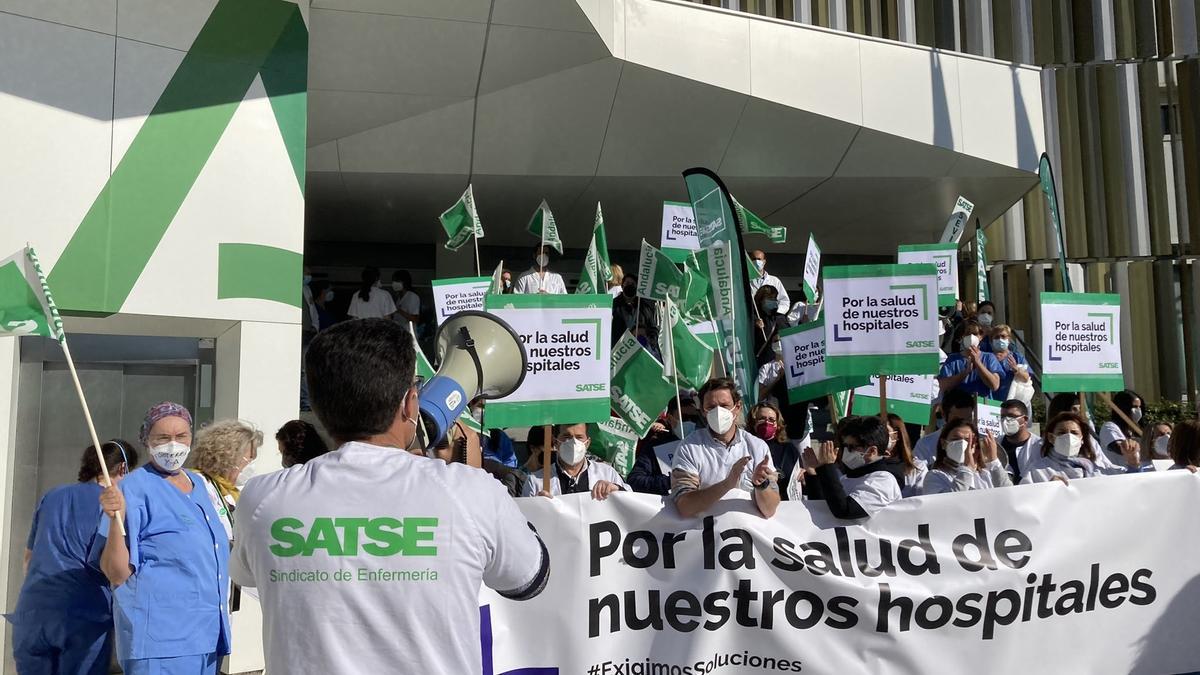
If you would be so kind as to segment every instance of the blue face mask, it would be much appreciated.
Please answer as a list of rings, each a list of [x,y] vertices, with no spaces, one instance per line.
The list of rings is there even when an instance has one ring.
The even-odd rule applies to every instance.
[[[1008,339],[1000,338],[994,338],[992,342],[993,349],[1000,352],[1007,351],[1010,345],[1010,341]]]
[[[311,283],[312,279],[312,275],[304,275],[303,278],[303,285],[307,286]]]
[[[769,313],[775,312],[778,308],[779,304],[778,300],[769,299],[764,301],[763,306],[764,310]]]

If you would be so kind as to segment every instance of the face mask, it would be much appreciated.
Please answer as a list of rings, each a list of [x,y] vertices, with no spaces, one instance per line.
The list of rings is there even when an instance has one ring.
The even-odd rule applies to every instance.
[[[156,465],[170,473],[175,473],[182,467],[190,452],[190,447],[181,443],[172,441],[150,449],[150,454]]]
[[[971,348],[979,346],[980,338],[975,335],[966,335],[962,340],[962,350],[965,351]]]
[[[303,278],[303,284],[307,286],[311,283],[312,279],[312,275],[304,275]]]
[[[1155,439],[1153,446],[1155,453],[1159,455],[1168,455],[1169,453],[1170,434],[1166,434]]]
[[[782,343],[777,342],[772,345],[772,349],[776,356],[782,356],[783,352]]]
[[[706,418],[710,430],[719,435],[725,434],[732,428],[734,421],[734,417],[733,412],[721,406],[717,406],[708,411]]]
[[[376,281],[372,284],[372,288],[382,288],[381,283],[380,281]]]
[[[1140,422],[1143,416],[1142,408],[1132,408],[1130,414],[1131,420],[1135,423]]]
[[[503,282],[503,287],[507,289],[511,287],[511,280],[509,279],[504,279]]]
[[[1020,432],[1020,423],[1018,419],[1006,417],[1001,419],[1001,430],[1005,436],[1013,436]]]
[[[992,343],[994,350],[1000,352],[1007,351],[1010,345],[1010,341],[1005,338],[996,338],[992,340]]]
[[[768,313],[774,313],[778,308],[779,304],[778,300],[773,300],[769,299],[764,301],[763,305],[763,309]]]
[[[945,457],[956,464],[960,464],[964,463],[968,447],[968,441],[959,439],[947,443],[945,450]]]
[[[397,292],[403,291],[405,287],[403,282],[392,282],[392,289]]]
[[[324,302],[331,302],[334,300],[335,296],[334,292],[331,289],[324,294]]]
[[[993,314],[979,314],[977,319],[980,324],[984,326],[988,326],[992,325],[993,321]]]
[[[755,267],[761,272],[765,267],[765,259],[755,259],[754,262]]]
[[[678,438],[683,439],[694,431],[696,427],[696,423],[690,420],[686,420],[675,427],[674,432]]]
[[[756,426],[756,436],[765,440],[773,440],[778,432],[778,428],[776,423],[767,421],[760,421]]]
[[[860,451],[843,449],[841,459],[846,468],[852,470],[860,468],[866,464],[865,453]]]
[[[1078,455],[1082,446],[1082,438],[1068,433],[1062,433],[1055,437],[1053,446],[1054,452],[1061,456],[1070,458]]]
[[[549,259],[545,254],[540,254],[535,257],[535,263],[540,267],[544,267],[548,265]]]
[[[235,482],[236,486],[240,489],[252,478],[257,475],[254,468],[257,459],[252,459],[242,468]]]
[[[575,438],[571,438],[561,442],[558,450],[558,454],[561,460],[565,465],[574,466],[582,462],[586,455],[587,447],[585,442]]]

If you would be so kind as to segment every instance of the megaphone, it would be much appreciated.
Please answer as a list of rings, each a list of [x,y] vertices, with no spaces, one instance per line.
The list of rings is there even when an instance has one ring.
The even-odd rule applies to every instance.
[[[518,388],[525,378],[527,359],[526,351],[519,337],[507,323],[494,315],[479,311],[465,310],[450,316],[439,328],[435,341],[435,355],[440,364],[437,373],[422,385],[419,392],[419,407],[425,431],[425,449],[431,449],[440,442],[469,403],[477,398],[492,399],[508,396]]]

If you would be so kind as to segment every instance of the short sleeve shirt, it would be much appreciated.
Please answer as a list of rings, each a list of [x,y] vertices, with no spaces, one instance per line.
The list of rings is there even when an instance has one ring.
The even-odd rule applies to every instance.
[[[347,312],[350,317],[357,318],[384,318],[393,314],[397,310],[389,293],[379,288],[372,287],[369,292],[367,301],[362,300],[359,291],[355,291]]]
[[[764,441],[739,428],[731,444],[727,447],[713,436],[709,429],[701,428],[694,431],[683,440],[673,458],[672,469],[699,477],[698,489],[703,489],[724,480],[735,463],[744,456],[750,457],[743,471],[739,488],[748,491],[753,489],[751,482],[755,468],[765,457],[774,471],[769,449]]]
[[[231,570],[234,582],[260,590],[267,673],[477,673],[481,664],[479,594],[481,582],[510,598],[522,599],[540,591],[549,573],[549,558],[542,543],[501,484],[483,471],[356,441],[298,466],[251,479],[240,495]]]
[[[68,615],[74,618],[97,621],[109,621],[111,596],[108,580],[92,560],[92,555],[98,519],[102,514],[98,500],[103,489],[99,484],[90,481],[55,487],[44,496],[37,507],[26,547],[32,555],[13,617],[15,622],[22,615],[49,611],[58,616]]]
[[[978,370],[973,370],[957,387],[978,396],[998,400],[1007,392],[998,393],[989,389],[979,376]],[[967,368],[969,362],[960,352],[948,356],[941,368],[938,377],[943,378],[955,376]],[[981,361],[987,370],[999,376],[1003,375],[1001,366],[993,354],[989,352],[980,352]]]
[[[405,290],[399,294],[398,300],[396,304],[397,309],[407,314],[415,315],[419,315],[420,311],[420,299],[417,294],[409,290]],[[407,329],[410,327],[411,321],[397,311],[393,316],[394,321]]]

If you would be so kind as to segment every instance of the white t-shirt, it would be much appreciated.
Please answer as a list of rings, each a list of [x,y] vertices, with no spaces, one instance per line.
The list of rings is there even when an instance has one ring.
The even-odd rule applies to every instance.
[[[517,280],[514,287],[514,292],[521,294],[536,294],[543,290],[548,294],[567,294],[565,283],[561,275],[547,269],[543,275],[532,268],[521,275]]]
[[[624,490],[631,489],[613,467],[606,463],[588,458],[584,470],[588,475],[589,490],[602,480],[616,484]],[[528,476],[522,490],[522,497],[529,497],[536,496],[543,486],[543,468]],[[556,471],[550,482],[552,495],[561,496],[561,486]]]
[[[369,292],[367,301],[363,301],[357,289],[353,295],[347,313],[351,318],[384,318],[389,316],[397,310],[389,293],[377,287],[372,287]]]
[[[744,468],[738,490],[753,491],[752,479],[755,468],[766,457],[769,466],[774,470],[769,449],[765,442],[742,429],[738,428],[732,443],[727,447],[714,437],[708,428],[701,428],[692,432],[682,441],[673,458],[672,471],[678,470],[699,477],[698,490],[721,482],[727,477],[731,468],[742,457],[749,456],[750,460]]]
[[[420,298],[415,292],[408,290],[404,290],[400,295],[399,301],[395,308],[408,314],[419,315],[420,311]],[[393,316],[393,320],[407,330],[410,328],[411,321],[397,312]]]
[[[869,517],[873,515],[891,503],[901,499],[902,495],[900,487],[893,475],[887,471],[872,471],[862,476],[852,478],[843,474],[840,478],[846,495],[860,505]]]
[[[516,600],[534,596],[543,588],[550,569],[547,551],[500,483],[481,470],[362,443],[350,443],[305,464],[251,479],[241,494],[229,571],[235,583],[258,588],[262,608],[267,672],[345,674],[398,672],[429,673],[477,673],[481,662],[478,596],[481,582]]]
[[[759,367],[757,382],[760,388],[769,388],[774,385],[777,380],[783,376],[783,362],[780,360],[773,360]]]

